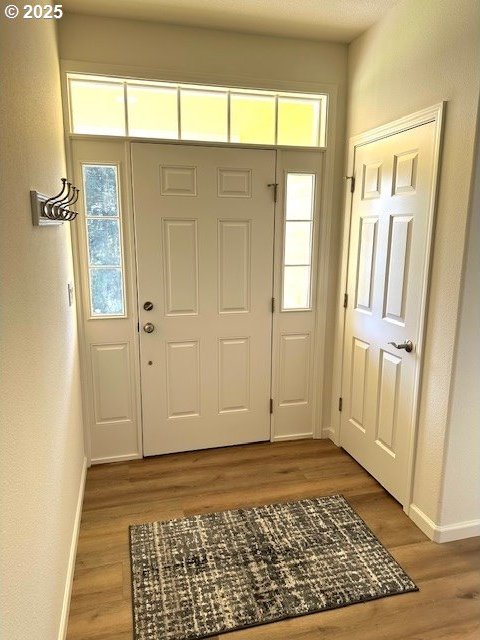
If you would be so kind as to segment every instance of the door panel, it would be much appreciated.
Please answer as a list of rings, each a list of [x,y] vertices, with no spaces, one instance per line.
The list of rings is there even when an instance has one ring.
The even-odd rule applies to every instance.
[[[164,242],[163,265],[165,276],[165,307],[166,315],[172,316],[179,315],[198,315],[198,255],[197,220],[174,220],[164,219],[163,224],[163,238]]]
[[[270,183],[275,181],[275,152],[271,151],[134,143],[132,149],[134,206],[137,247],[144,451],[148,455],[270,439],[271,349],[274,205]],[[142,330],[146,323],[155,325],[152,334]],[[153,302],[153,309],[147,312],[143,307],[146,301]]]
[[[167,342],[166,346],[167,354],[166,360],[167,374],[167,417],[172,418],[200,415],[200,374],[199,341],[188,341],[186,342]]]
[[[435,126],[429,123],[356,148],[355,161],[356,173],[360,178],[360,186],[353,195],[347,286],[350,301],[346,313],[343,384],[343,407],[340,440],[342,446],[385,486],[400,502],[405,503],[408,474],[408,450],[413,428],[413,404],[419,357],[414,348],[412,352],[394,347],[409,340],[416,344],[419,335],[423,283],[425,278],[429,214],[431,207]]]
[[[218,220],[218,269],[219,313],[248,313],[250,309],[251,261],[251,220]]]
[[[219,339],[219,346],[218,350],[219,356],[219,413],[229,412],[248,411],[250,404],[250,339],[248,338],[225,339]]]
[[[280,356],[280,385],[279,406],[308,404],[309,400],[310,345],[310,334],[283,334],[281,337]]]

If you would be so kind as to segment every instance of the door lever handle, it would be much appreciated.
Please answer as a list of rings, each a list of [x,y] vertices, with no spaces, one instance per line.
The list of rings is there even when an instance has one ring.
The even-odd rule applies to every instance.
[[[398,344],[394,342],[387,343],[393,346],[397,349],[403,349],[407,352],[409,353],[413,351],[413,345],[412,341],[408,340],[400,344]]]

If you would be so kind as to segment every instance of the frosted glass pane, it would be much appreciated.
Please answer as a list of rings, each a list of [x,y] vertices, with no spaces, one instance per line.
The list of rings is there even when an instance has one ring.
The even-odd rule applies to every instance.
[[[318,100],[311,100],[296,98],[286,98],[278,97],[278,133],[277,144],[282,145],[313,146],[318,146],[320,103]]]
[[[285,265],[309,265],[311,261],[311,222],[302,222],[294,221],[286,223],[285,240]]]
[[[181,103],[181,136],[183,140],[220,141],[227,141],[228,136],[227,93],[219,92],[181,89],[180,99]]]
[[[287,173],[286,196],[286,220],[313,220],[313,215],[315,174],[301,174]]]
[[[275,100],[274,96],[262,96],[246,94],[231,94],[230,100],[231,110],[230,141],[236,143],[265,144],[275,144]]]
[[[127,89],[128,93],[128,127],[130,136],[178,139],[178,118],[177,95],[176,89],[145,86],[128,85]]]
[[[296,266],[284,266],[283,283],[283,309],[289,310],[292,309],[306,309],[310,308],[310,267]]]
[[[123,281],[122,274],[120,269],[94,269],[90,269],[91,297],[91,307],[92,315],[124,315],[123,290]]]
[[[72,120],[73,133],[126,136],[125,123],[124,88],[122,83],[104,83],[79,80],[70,80],[70,92]]]
[[[120,266],[121,262],[120,239],[118,219],[111,220],[107,219],[92,218],[87,220],[87,227],[89,258],[89,264],[92,266],[98,265],[115,266]]]
[[[84,177],[84,189],[86,212],[86,216],[118,216],[117,170],[115,166],[108,166],[84,165],[83,169]]]

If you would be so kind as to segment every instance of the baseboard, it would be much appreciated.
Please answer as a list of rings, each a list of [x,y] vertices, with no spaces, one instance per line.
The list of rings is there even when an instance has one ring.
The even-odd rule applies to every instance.
[[[92,458],[91,463],[92,465],[105,464],[115,462],[121,462],[125,461],[139,459],[143,457],[140,453],[136,452],[137,453],[124,454],[116,456],[111,456],[99,458]]]
[[[408,515],[417,526],[432,540],[439,543],[443,543],[478,536],[480,536],[480,520],[465,521],[448,525],[436,525],[417,505],[413,504],[409,506]]]
[[[272,440],[274,442],[289,440],[308,439],[312,439],[313,437],[313,433],[309,432],[309,433],[294,434],[288,435],[284,435],[274,436]]]
[[[322,433],[321,438],[325,439],[329,439],[333,441],[334,433],[334,431],[332,427],[324,427],[322,430],[321,435]]]
[[[65,587],[60,625],[58,635],[58,640],[65,640],[67,632],[71,596],[74,574],[77,549],[82,512],[85,485],[87,469],[87,457],[84,458],[80,481],[76,510],[73,530],[70,549]]]

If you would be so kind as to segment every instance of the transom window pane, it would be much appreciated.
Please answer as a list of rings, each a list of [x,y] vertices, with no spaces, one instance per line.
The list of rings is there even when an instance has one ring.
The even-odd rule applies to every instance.
[[[190,85],[165,82],[104,77],[81,74],[68,74],[69,84],[72,133],[125,136],[148,138],[192,140],[251,144],[326,147],[327,95],[289,93],[255,89]]]
[[[278,135],[277,144],[282,145],[313,146],[318,146],[319,130],[319,110],[320,104],[318,100],[313,101],[307,99],[278,97]]]
[[[126,136],[125,117],[124,88],[123,83],[105,83],[80,80],[70,80],[70,95],[73,133],[122,136]]]
[[[230,142],[257,144],[275,144],[275,97],[250,94],[238,94],[232,93],[230,98],[231,102],[231,111]]]
[[[214,141],[228,141],[228,97],[226,92],[221,92],[181,89],[180,94],[181,124],[181,133],[182,139],[189,140]]]
[[[286,194],[285,203],[283,275],[282,302],[282,311],[305,310],[311,309],[311,287],[313,240],[313,222],[315,183],[315,174],[309,174],[287,173],[285,186]]]
[[[128,98],[128,119],[129,135],[149,138],[178,139],[178,97],[176,88],[160,88],[149,86],[132,85],[127,84]]]
[[[118,168],[112,165],[83,165],[83,188],[85,204],[85,212],[89,281],[90,307],[92,317],[125,316],[124,275],[122,259],[121,222],[118,191]]]

